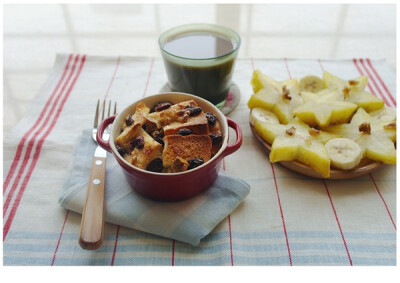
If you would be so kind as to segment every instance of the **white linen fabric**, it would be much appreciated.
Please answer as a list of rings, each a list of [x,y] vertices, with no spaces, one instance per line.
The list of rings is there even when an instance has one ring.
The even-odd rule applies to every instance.
[[[179,241],[168,239],[175,231],[167,231],[162,237],[152,234],[148,227],[127,228],[127,219],[119,224],[106,223],[104,244],[96,251],[82,250],[78,243],[81,215],[72,210],[79,211],[80,204],[71,200],[79,194],[71,194],[69,203],[75,205],[69,209],[63,209],[57,201],[73,179],[68,168],[74,161],[74,147],[84,131],[92,126],[95,107],[98,98],[117,101],[119,110],[144,96],[158,93],[168,79],[161,58],[109,56],[105,57],[76,54],[59,54],[46,81],[22,119],[3,139],[3,265],[396,265],[396,166],[384,166],[378,170],[358,178],[340,181],[313,179],[291,171],[278,164],[271,164],[263,148],[253,135],[249,126],[249,112],[247,102],[252,92],[250,82],[253,69],[257,69],[278,80],[301,77],[309,74],[322,76],[324,69],[347,80],[363,74],[370,76],[367,90],[383,98],[387,106],[396,107],[396,73],[385,61],[366,59],[322,60],[314,59],[265,59],[239,58],[236,63],[233,79],[241,93],[240,103],[228,116],[240,125],[243,131],[243,144],[238,151],[224,159],[224,172],[249,184],[251,189],[245,199],[228,215],[196,246],[182,242],[192,236],[183,234]],[[108,208],[109,213],[115,208]],[[141,219],[142,226],[146,219]]]

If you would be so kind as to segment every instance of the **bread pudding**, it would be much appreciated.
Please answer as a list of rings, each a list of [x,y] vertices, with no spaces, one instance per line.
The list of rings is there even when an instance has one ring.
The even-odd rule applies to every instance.
[[[224,138],[221,130],[219,121],[213,113],[203,111],[194,100],[189,100],[174,104],[162,101],[158,103],[150,109],[145,103],[141,102],[137,105],[135,112],[126,116],[119,135],[115,139],[116,148],[121,156],[129,163],[139,168],[149,171],[163,173],[174,173],[181,172],[193,169],[205,163],[213,157],[220,149]]]

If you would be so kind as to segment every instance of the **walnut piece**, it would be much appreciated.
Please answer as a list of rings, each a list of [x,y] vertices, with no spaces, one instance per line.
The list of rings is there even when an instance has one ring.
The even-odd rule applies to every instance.
[[[292,125],[292,127],[288,129],[285,131],[287,135],[292,136],[294,136],[296,132],[296,127],[295,129]]]
[[[289,95],[290,93],[290,92],[287,88],[285,84],[282,88],[282,95],[283,99],[291,100],[293,98]]]
[[[178,157],[174,160],[174,162],[170,169],[172,173],[173,172],[182,172],[187,170],[189,165],[188,161],[185,160],[185,159]]]
[[[395,121],[388,124],[383,126],[385,130],[386,129],[396,129],[396,122]]]
[[[365,122],[359,125],[359,131],[363,133],[361,134],[370,135],[371,133],[371,128],[370,123],[367,123]]]
[[[320,130],[318,130],[314,128],[310,128],[309,130],[309,134],[312,136],[316,136],[320,134]]]
[[[346,87],[344,87],[342,91],[344,96],[344,100],[345,99],[349,96],[350,90],[350,88]]]
[[[182,123],[186,123],[188,120],[190,116],[190,111],[183,109],[185,110],[181,110],[177,113],[178,117],[177,120]]]

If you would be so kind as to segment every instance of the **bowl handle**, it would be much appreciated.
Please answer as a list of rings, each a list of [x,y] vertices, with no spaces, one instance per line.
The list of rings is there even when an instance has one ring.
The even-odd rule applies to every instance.
[[[102,121],[98,127],[97,133],[96,135],[96,139],[99,145],[104,149],[109,152],[112,152],[108,139],[107,141],[102,138],[105,130],[115,119],[117,115],[112,115],[114,116],[111,116]]]
[[[238,124],[229,118],[226,117],[228,125],[231,128],[235,131],[236,135],[236,142],[230,145],[228,144],[224,151],[222,153],[222,157],[225,157],[233,153],[239,149],[242,143],[243,136],[242,135],[242,131]]]

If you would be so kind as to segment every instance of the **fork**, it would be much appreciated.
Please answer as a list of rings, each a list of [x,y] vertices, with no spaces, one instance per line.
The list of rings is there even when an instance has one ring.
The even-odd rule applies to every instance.
[[[79,244],[84,249],[93,250],[99,248],[103,242],[104,236],[105,199],[105,182],[106,160],[106,151],[97,145],[92,162],[85,203],[83,210],[79,238]],[[94,123],[91,134],[93,140],[97,143],[96,137],[99,120],[100,100],[98,100],[96,108]],[[105,117],[105,99],[102,104],[102,109],[101,122]],[[108,128],[104,132],[103,139],[108,141],[110,132]],[[107,117],[110,116],[112,102],[109,100]],[[113,114],[116,114],[116,102],[114,106]]]

